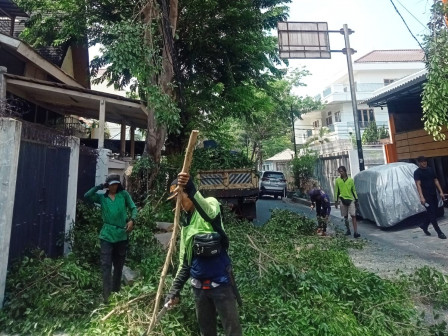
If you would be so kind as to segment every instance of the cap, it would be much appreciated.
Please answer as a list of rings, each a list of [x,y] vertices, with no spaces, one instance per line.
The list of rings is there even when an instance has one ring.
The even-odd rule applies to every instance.
[[[168,196],[167,200],[170,200],[177,196],[178,192],[177,191],[177,182],[178,182],[177,178],[171,182],[169,190],[169,198]]]
[[[417,158],[417,162],[426,162],[427,160],[425,156],[420,156]]]
[[[106,179],[106,183],[109,185],[117,184],[121,184],[120,177],[118,174],[110,174]]]

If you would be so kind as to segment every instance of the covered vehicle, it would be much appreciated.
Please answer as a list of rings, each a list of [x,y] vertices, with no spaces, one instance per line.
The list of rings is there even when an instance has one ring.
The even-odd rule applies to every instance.
[[[414,179],[414,171],[418,168],[416,164],[399,162],[374,167],[361,172],[354,176],[354,180],[359,202],[359,213],[364,218],[375,222],[377,226],[384,228],[393,226],[413,216],[425,212],[425,207],[421,205],[416,185]],[[439,214],[443,212],[443,201],[439,196]]]

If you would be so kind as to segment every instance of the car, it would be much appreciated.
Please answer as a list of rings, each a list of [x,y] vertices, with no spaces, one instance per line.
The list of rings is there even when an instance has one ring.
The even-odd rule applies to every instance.
[[[359,201],[359,212],[362,218],[375,222],[378,227],[382,228],[386,228],[394,226],[400,223],[406,224],[410,224],[421,221],[421,216],[425,211],[425,207],[421,205],[413,175],[418,166],[412,163],[399,162],[373,167],[367,170],[362,171],[354,176],[354,181]],[[437,215],[442,217],[444,213],[443,200],[439,197],[438,211]]]
[[[259,185],[259,199],[265,195],[272,195],[276,198],[280,197],[280,199],[286,195],[286,179],[284,173],[280,171],[263,171],[261,173]]]

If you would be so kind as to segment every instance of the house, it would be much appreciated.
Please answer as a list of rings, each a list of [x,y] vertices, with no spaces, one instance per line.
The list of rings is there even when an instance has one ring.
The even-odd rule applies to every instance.
[[[262,165],[262,170],[265,171],[270,170],[283,172],[287,181],[288,185],[288,189],[293,189],[294,179],[291,170],[291,161],[295,155],[294,151],[290,149],[286,149],[265,160]]]
[[[342,151],[352,147],[352,140],[355,130],[348,74],[344,74],[329,85],[316,97],[326,104],[322,110],[314,111],[302,115],[303,120],[296,120],[295,125],[296,144],[304,145],[310,137],[318,134],[320,128],[325,127],[329,129],[328,138],[332,142],[336,141]],[[353,70],[357,102],[361,102],[371,96],[374,91],[416,72],[424,68],[424,51],[420,50],[375,50],[354,61]],[[371,107],[366,104],[358,104],[357,113],[361,134],[372,121],[376,122],[377,127],[389,128],[387,109],[379,107]],[[329,148],[326,152],[337,151],[333,148]]]
[[[295,154],[293,150],[289,149],[286,149],[265,160],[262,165],[262,170],[264,171],[268,170],[281,171],[285,173],[285,172],[289,170],[289,166],[290,162],[294,157]]]
[[[130,153],[134,155],[135,143],[132,135],[136,127],[147,129],[147,113],[140,101],[90,89],[88,74],[88,50],[82,46],[66,45],[62,48],[44,48],[37,51],[18,38],[19,31],[28,15],[9,0],[0,0],[0,183],[2,187],[0,191],[0,308],[3,301],[7,270],[11,261],[23,255],[26,250],[39,247],[50,257],[60,256],[67,251],[67,247],[60,244],[61,237],[71,229],[76,213],[76,198],[92,186],[104,182],[107,173],[110,150],[105,149],[104,129],[105,121],[119,123],[123,129],[128,125],[131,129]],[[99,138],[96,143],[96,149],[81,146],[79,137],[83,132],[83,119],[99,119]],[[120,151],[125,153],[126,143],[123,133],[120,142]]]
[[[423,86],[426,81],[427,70],[424,69],[416,73],[393,83],[389,86],[376,91],[371,97],[363,102],[373,108],[382,107],[387,107],[390,123],[392,143],[386,146],[387,163],[400,161],[416,163],[416,158],[421,155],[428,157],[428,165],[433,167],[443,190],[448,193],[448,141],[434,141],[432,136],[427,133],[423,127],[422,114],[422,98]],[[448,134],[448,130],[445,128],[443,133]]]
[[[359,170],[359,161],[355,138],[354,118],[348,74],[344,74],[327,86],[318,97],[326,104],[323,109],[304,114],[301,120],[295,121],[296,141],[297,145],[304,145],[309,138],[322,136],[322,128],[325,127],[328,131],[320,142],[311,146],[319,155],[316,171],[317,178],[324,189],[332,192],[334,185],[334,179],[338,176],[337,168],[342,165],[347,167],[349,175],[354,176]],[[385,129],[390,135],[389,116],[386,106],[370,106],[363,102],[372,96],[374,91],[382,88],[386,88],[402,78],[420,71],[425,67],[424,60],[424,52],[420,50],[375,50],[357,59],[353,65],[353,74],[355,82],[355,90],[357,102],[357,115],[362,135],[371,122],[375,122],[376,126]],[[363,146],[364,164],[366,168],[386,163],[385,147],[383,143],[370,143]]]

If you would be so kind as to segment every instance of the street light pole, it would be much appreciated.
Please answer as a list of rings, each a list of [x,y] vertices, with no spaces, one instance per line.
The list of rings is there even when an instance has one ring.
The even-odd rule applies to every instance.
[[[349,36],[353,31],[349,30],[347,24],[344,24],[341,33],[344,34],[345,44],[345,50],[342,51],[346,54],[347,61],[349,81],[354,121],[355,133],[357,146],[359,165],[359,170],[361,171],[365,170],[361,138],[357,108],[356,93],[354,81],[352,60],[351,56],[354,51],[350,47]]]

